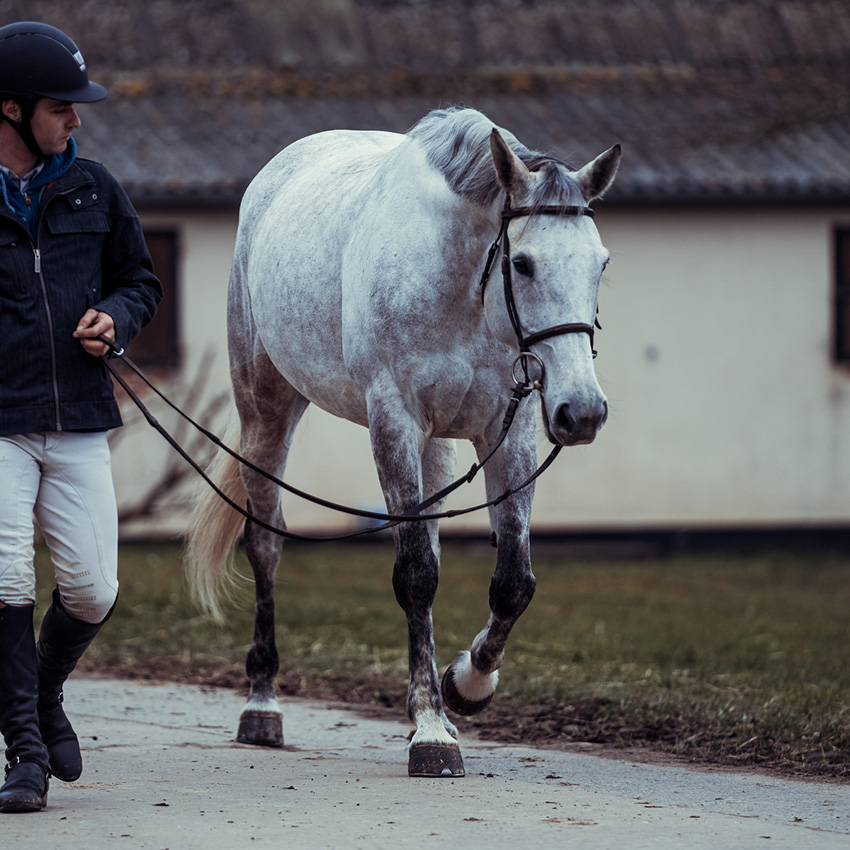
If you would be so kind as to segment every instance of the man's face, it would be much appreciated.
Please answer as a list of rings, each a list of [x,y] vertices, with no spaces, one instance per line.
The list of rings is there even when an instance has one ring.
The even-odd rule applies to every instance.
[[[36,103],[31,123],[33,134],[39,147],[45,155],[62,153],[66,148],[73,131],[81,125],[80,120],[73,104],[42,97]]]

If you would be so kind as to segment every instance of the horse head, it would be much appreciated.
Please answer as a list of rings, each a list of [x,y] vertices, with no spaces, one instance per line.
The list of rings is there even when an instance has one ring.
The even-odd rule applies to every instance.
[[[608,405],[594,372],[592,342],[600,278],[610,258],[601,241],[587,204],[605,192],[614,179],[621,153],[618,144],[575,172],[554,157],[541,157],[527,166],[494,128],[489,141],[498,180],[508,199],[503,215],[503,266],[504,298],[494,286],[484,296],[486,321],[496,338],[520,352],[522,366],[543,392],[542,414],[546,433],[552,443],[565,446],[591,443],[608,417]]]

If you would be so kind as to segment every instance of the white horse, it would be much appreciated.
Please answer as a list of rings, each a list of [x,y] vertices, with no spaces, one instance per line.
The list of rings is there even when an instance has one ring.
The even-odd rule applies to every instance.
[[[600,278],[609,259],[587,205],[610,186],[620,160],[618,145],[575,172],[555,157],[534,153],[474,109],[432,111],[406,134],[333,130],[301,139],[282,151],[255,177],[243,200],[229,292],[228,341],[242,455],[282,478],[295,427],[309,403],[367,427],[389,514],[402,514],[445,486],[454,475],[454,439],[469,439],[483,459],[500,436],[514,368],[532,372],[540,392],[545,433],[556,446],[591,443],[607,418],[607,403],[594,374],[591,342]],[[408,622],[410,672],[407,710],[416,727],[409,749],[409,775],[463,775],[457,732],[443,706],[463,715],[483,710],[493,695],[510,630],[532,598],[535,586],[529,555],[529,527],[533,490],[531,485],[489,509],[498,562],[490,586],[491,615],[486,626],[450,666],[441,685],[435,663],[431,610],[440,570],[437,521],[399,524],[394,530],[396,556],[392,587]],[[196,594],[211,611],[218,612],[217,592],[228,573],[231,551],[241,535],[256,581],[256,627],[246,666],[252,689],[237,732],[240,741],[274,746],[283,744],[282,717],[273,682],[279,663],[274,634],[274,584],[283,538],[235,512],[210,492],[197,508],[189,541],[189,574]],[[524,483],[536,468],[535,431],[539,401],[534,393],[520,402],[508,434],[484,467],[488,499]],[[212,477],[265,524],[282,526],[279,487],[224,455]],[[506,285],[481,286],[488,250],[497,233],[505,250]]]

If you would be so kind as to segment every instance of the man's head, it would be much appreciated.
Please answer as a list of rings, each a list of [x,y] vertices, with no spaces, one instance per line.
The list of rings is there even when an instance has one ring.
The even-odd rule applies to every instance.
[[[41,147],[33,131],[33,121],[48,148],[65,134],[65,128],[79,126],[72,103],[100,101],[107,95],[106,89],[88,79],[85,62],[76,44],[60,30],[47,24],[35,22],[19,22],[0,27],[0,118],[14,128],[31,152],[37,156],[58,152]],[[66,120],[60,121],[57,109],[65,108]],[[65,137],[61,150],[68,143]]]
[[[49,98],[39,98],[34,104],[28,119],[28,129],[38,153],[30,147],[31,152],[39,156],[48,156],[62,153],[66,148],[73,132],[81,123],[73,104]],[[1,116],[20,133],[20,128],[25,118],[25,114],[19,102],[11,98],[0,103]]]

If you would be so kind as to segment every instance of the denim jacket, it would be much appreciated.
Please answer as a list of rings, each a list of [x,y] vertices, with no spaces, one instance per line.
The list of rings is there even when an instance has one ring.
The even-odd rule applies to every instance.
[[[42,189],[30,228],[15,210],[0,202],[0,435],[65,430],[104,430],[122,424],[111,380],[102,359],[88,354],[72,335],[85,311],[90,307],[108,314],[114,319],[117,343],[125,348],[153,316],[163,291],[154,273],[137,214],[121,187],[101,164],[76,158],[63,174]]]

